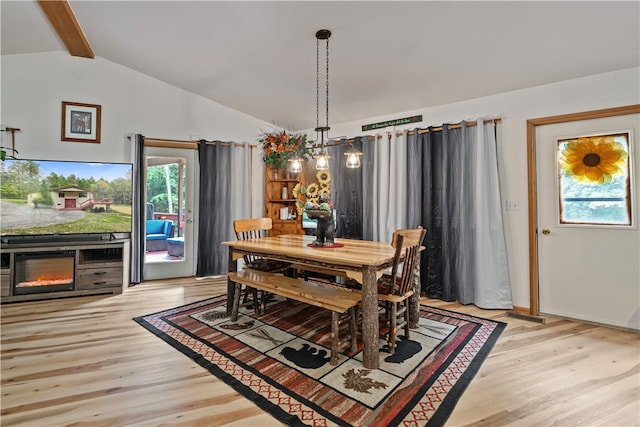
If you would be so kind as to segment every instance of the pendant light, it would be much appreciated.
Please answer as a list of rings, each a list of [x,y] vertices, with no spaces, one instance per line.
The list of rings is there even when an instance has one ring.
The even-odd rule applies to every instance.
[[[345,151],[345,156],[347,156],[346,165],[347,168],[359,168],[361,165],[360,157],[364,154],[356,149],[354,145],[351,142],[350,148],[346,153]]]
[[[289,170],[292,173],[296,174],[301,172],[302,171],[302,167],[304,160],[301,158],[296,154],[295,156],[288,160],[290,161]]]
[[[320,135],[320,152],[316,157],[316,170],[328,170],[329,158],[324,144],[325,138],[325,132],[328,142],[328,132],[331,128],[328,126],[329,108],[329,39],[331,35],[331,31],[326,29],[321,29],[316,32],[316,82],[316,126],[315,131]],[[320,40],[324,40],[326,45],[326,71],[325,96],[326,104],[325,125],[320,127]]]

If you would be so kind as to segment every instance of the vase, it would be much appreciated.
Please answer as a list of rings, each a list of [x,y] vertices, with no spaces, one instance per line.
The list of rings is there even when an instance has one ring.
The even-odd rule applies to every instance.
[[[273,178],[274,180],[278,180],[280,176],[280,170],[276,168],[274,168],[273,171]]]

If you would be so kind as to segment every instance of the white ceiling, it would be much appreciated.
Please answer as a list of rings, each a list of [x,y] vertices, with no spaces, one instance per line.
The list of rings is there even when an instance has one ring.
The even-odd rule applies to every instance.
[[[316,126],[316,30],[330,28],[330,124],[359,120],[480,97],[548,83],[640,66],[640,1],[531,1],[467,1],[353,1],[281,1],[70,1],[73,10],[96,55],[256,117],[293,130],[308,129]],[[54,31],[34,1],[1,1],[1,55],[65,50]],[[321,102],[321,125],[325,105]]]

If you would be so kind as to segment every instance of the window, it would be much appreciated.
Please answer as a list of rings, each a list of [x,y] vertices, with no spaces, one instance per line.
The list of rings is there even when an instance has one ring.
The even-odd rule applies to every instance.
[[[630,131],[603,135],[585,136],[557,140],[557,152],[559,200],[559,224],[631,226],[632,221],[630,152]]]

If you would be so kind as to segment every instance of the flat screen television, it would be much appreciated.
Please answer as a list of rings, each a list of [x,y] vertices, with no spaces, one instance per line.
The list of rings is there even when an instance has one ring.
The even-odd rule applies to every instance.
[[[0,163],[0,235],[5,242],[9,240],[6,236],[89,236],[99,234],[130,233],[132,225],[132,165],[124,163],[109,163],[45,160],[8,159]]]

